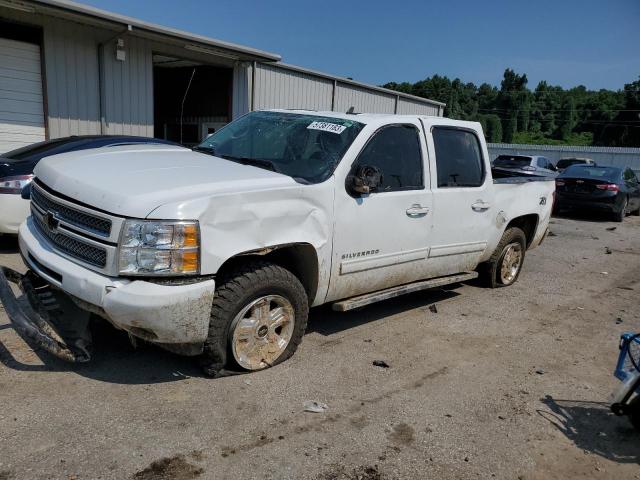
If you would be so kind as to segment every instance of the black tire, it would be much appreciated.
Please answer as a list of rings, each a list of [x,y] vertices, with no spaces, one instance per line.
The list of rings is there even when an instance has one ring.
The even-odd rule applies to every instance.
[[[636,430],[640,431],[640,396],[636,396],[629,405],[630,412],[629,417],[630,422],[634,426]]]
[[[208,337],[199,361],[206,375],[215,377],[227,372],[246,371],[235,361],[231,346],[231,324],[240,311],[254,300],[266,295],[279,295],[291,302],[295,315],[292,337],[284,352],[269,366],[273,366],[286,360],[292,356],[301,342],[307,325],[309,308],[307,293],[297,277],[283,267],[263,261],[256,261],[247,264],[223,276],[217,285],[213,302]]]
[[[517,227],[510,227],[504,233],[499,243],[491,257],[488,261],[481,265],[479,270],[481,282],[486,286],[490,288],[496,288],[509,286],[516,282],[522,269],[524,261],[526,249],[526,237],[523,231]],[[514,278],[508,282],[503,281],[500,274],[501,269],[507,249],[512,243],[520,243],[521,255],[520,265]]]
[[[625,198],[622,207],[619,212],[614,212],[613,215],[613,220],[617,222],[623,222],[627,212],[628,202],[628,198]]]

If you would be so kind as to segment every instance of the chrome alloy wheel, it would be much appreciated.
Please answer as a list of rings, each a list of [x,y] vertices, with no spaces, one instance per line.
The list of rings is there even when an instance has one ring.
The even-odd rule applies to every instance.
[[[295,324],[295,314],[292,304],[284,297],[277,295],[267,295],[254,300],[242,309],[236,316],[231,324],[232,336],[232,353],[237,363],[242,367],[248,370],[259,370],[271,366],[284,353],[292,337]]]
[[[511,284],[515,280],[522,265],[522,261],[523,257],[522,252],[522,246],[518,241],[507,245],[504,251],[500,268],[500,280],[502,284],[507,285]]]

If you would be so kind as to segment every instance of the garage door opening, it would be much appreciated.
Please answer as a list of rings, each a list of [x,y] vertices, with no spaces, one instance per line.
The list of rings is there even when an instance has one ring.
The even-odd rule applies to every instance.
[[[2,153],[44,140],[46,135],[45,131],[41,51],[42,31],[38,28],[0,21],[0,153]]]
[[[231,120],[232,83],[233,69],[213,66],[159,54],[153,55],[154,94],[154,137],[174,141],[187,146],[194,146]]]

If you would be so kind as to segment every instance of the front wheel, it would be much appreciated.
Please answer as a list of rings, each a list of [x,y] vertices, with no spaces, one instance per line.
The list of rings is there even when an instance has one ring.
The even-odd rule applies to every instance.
[[[281,266],[258,260],[247,265],[222,278],[216,290],[213,303],[209,331],[201,361],[205,373],[211,376],[218,376],[221,371],[239,369],[249,371],[261,370],[278,364],[292,356],[301,342],[306,328],[308,315],[308,298],[303,286],[296,276]]]
[[[526,237],[524,233],[520,228],[514,227],[510,227],[504,233],[492,256],[483,267],[481,273],[481,277],[483,281],[488,287],[493,288],[504,287],[512,285],[517,279],[521,271],[525,257],[526,245]]]

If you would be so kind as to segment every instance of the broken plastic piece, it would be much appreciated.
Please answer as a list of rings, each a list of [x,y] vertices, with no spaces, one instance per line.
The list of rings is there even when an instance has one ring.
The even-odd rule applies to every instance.
[[[304,411],[315,413],[324,413],[329,408],[327,404],[318,401],[312,400],[308,400],[303,403]]]

